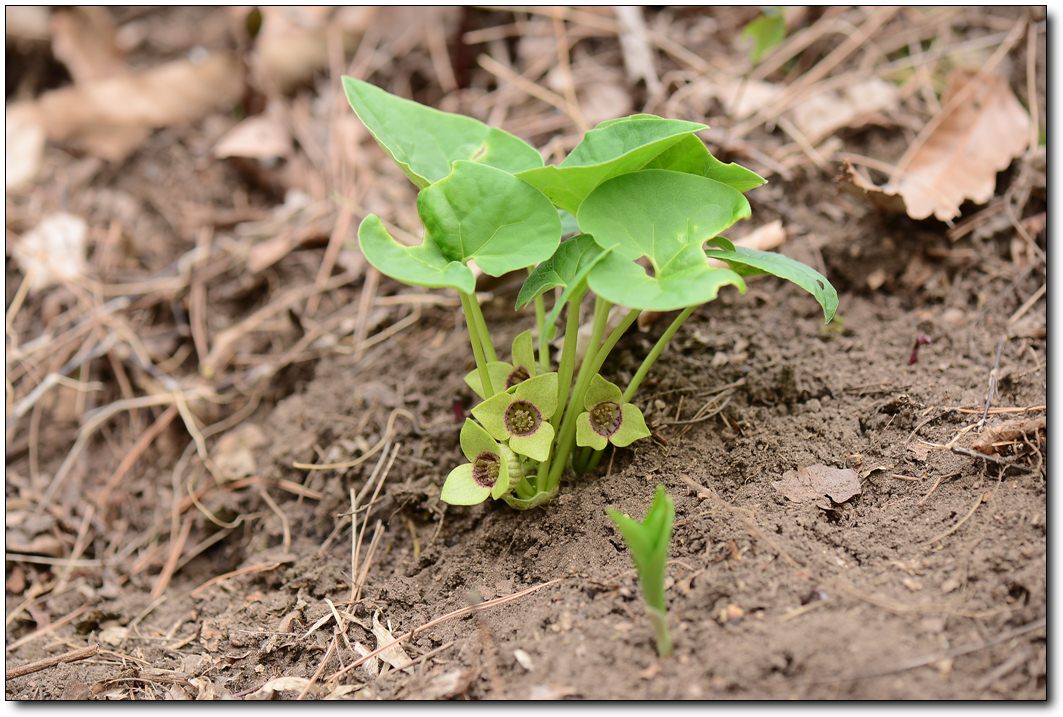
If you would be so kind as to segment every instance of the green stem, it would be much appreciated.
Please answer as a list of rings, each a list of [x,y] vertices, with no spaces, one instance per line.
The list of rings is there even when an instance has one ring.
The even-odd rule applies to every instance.
[[[658,340],[640,365],[623,395],[623,402],[630,402],[632,398],[644,379],[671,339],[685,321],[694,311],[698,307],[692,306],[683,310],[672,322]]]
[[[475,316],[475,311],[472,307],[477,306],[475,297],[460,291],[460,296],[468,330],[471,345],[474,357],[480,377],[485,396],[490,397],[494,395],[494,390],[487,367],[487,363],[484,353],[483,343]]]
[[[591,374],[599,373],[605,361],[618,341],[636,320],[641,312],[638,310],[631,310],[623,319],[619,325],[614,329],[598,349],[595,355],[594,366]]]
[[[494,347],[480,306],[474,294],[470,294],[469,298],[473,316],[478,331],[480,335],[480,339],[485,355],[486,360],[489,362],[497,361],[497,355]]]
[[[545,302],[542,294],[536,296],[534,301],[537,329],[538,357],[541,371],[545,373],[550,371],[550,360],[546,337],[545,312]]]
[[[567,407],[564,413],[556,444],[557,450],[552,458],[550,471],[546,486],[548,490],[554,490],[558,485],[574,443],[575,435],[576,417],[582,404],[588,383],[593,375],[592,368],[596,362],[597,354],[596,349],[600,344],[610,309],[612,304],[599,296],[595,299],[595,314],[591,338],[577,377],[575,387],[569,399]],[[566,333],[565,342],[567,350],[570,336]],[[578,338],[573,334],[572,339]]]
[[[580,306],[586,290],[573,292],[568,302],[566,325],[563,348],[558,370],[559,374],[558,378],[559,390],[557,407],[550,421],[556,426],[557,421],[561,416],[564,409],[575,368],[576,352],[579,330]]]

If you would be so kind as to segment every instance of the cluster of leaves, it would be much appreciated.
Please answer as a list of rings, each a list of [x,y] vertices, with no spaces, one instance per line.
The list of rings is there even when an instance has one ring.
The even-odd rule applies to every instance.
[[[717,160],[696,135],[706,125],[643,114],[603,122],[589,131],[559,165],[545,165],[539,152],[519,138],[469,117],[445,113],[396,96],[365,82],[345,76],[344,86],[350,105],[380,145],[419,189],[417,209],[425,230],[421,245],[400,245],[377,215],[368,215],[359,226],[359,244],[368,261],[382,273],[411,285],[455,289],[461,298],[476,368],[465,381],[481,399],[461,431],[461,448],[469,462],[451,471],[443,487],[442,499],[453,504],[475,504],[493,496],[521,509],[541,504],[555,495],[565,469],[592,469],[608,445],[625,446],[650,434],[640,410],[631,402],[639,384],[684,319],[729,284],[744,293],[746,276],[771,273],[800,285],[818,299],[829,322],[837,306],[837,294],[821,274],[782,255],[737,247],[719,235],[751,212],[744,193],[765,183],[754,171]],[[470,262],[492,277],[526,269],[528,276],[518,295],[515,310],[534,306],[537,327],[514,338],[508,361],[500,361],[477,299]],[[598,374],[609,352],[641,311],[681,311],[624,390]],[[576,347],[581,305],[593,295],[594,326],[580,361]],[[567,311],[561,351],[556,363],[549,350],[563,311]],[[614,304],[629,309],[620,325],[606,336],[607,319]],[[548,314],[544,298],[552,292],[555,300]]]

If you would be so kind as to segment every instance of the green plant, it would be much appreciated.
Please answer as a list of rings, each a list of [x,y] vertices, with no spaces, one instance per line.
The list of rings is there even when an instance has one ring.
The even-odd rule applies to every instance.
[[[782,255],[736,247],[719,234],[751,212],[744,193],[764,183],[752,170],[717,160],[696,135],[705,125],[643,114],[604,122],[591,129],[559,165],[545,166],[539,152],[519,138],[468,117],[445,113],[393,95],[367,83],[346,76],[343,81],[349,103],[377,141],[419,189],[416,208],[424,226],[423,243],[412,247],[398,243],[377,215],[366,216],[358,229],[359,244],[368,261],[382,273],[411,285],[455,289],[463,307],[475,368],[464,380],[481,400],[461,432],[461,448],[470,462],[449,473],[441,497],[452,504],[471,504],[493,497],[521,510],[539,505],[554,497],[566,468],[584,471],[596,465],[607,445],[623,446],[650,434],[641,413],[632,401],[646,375],[684,320],[729,284],[744,293],[746,275],[775,274],[813,293],[829,322],[837,306],[837,294],[822,275]],[[534,307],[535,329],[522,332],[512,342],[508,360],[500,360],[475,293],[472,263],[489,276],[528,271],[514,309]],[[680,311],[623,390],[599,376],[604,360],[643,310]],[[581,306],[593,302],[593,325],[587,346],[577,352]],[[609,313],[614,304],[628,309],[617,327],[607,332]],[[564,311],[564,330],[559,357],[549,350]],[[546,295],[552,292],[556,298],[547,312]]]
[[[654,499],[644,519],[641,523],[611,508],[607,508],[607,513],[620,531],[630,552],[637,571],[646,608],[655,633],[658,652],[661,657],[671,655],[672,645],[667,620],[667,608],[665,598],[665,581],[667,574],[668,549],[675,516],[675,508],[663,485],[657,485]]]
[[[761,9],[761,15],[746,25],[742,30],[742,36],[751,39],[753,44],[750,50],[751,59],[754,64],[759,63],[764,54],[782,42],[786,36],[786,25],[782,7],[774,6],[766,6]]]

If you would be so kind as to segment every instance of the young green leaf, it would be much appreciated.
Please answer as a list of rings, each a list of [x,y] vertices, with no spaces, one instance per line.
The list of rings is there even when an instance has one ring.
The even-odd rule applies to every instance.
[[[695,175],[665,170],[644,170],[614,178],[598,187],[581,206],[578,217],[581,228],[593,236],[596,244],[612,252],[591,270],[587,283],[593,291],[608,301],[635,309],[667,311],[703,303],[714,298],[721,287],[734,284],[744,293],[745,285],[738,273],[710,266],[702,248],[705,242],[750,213],[749,203],[740,192],[721,182]],[[648,262],[652,275],[636,262],[643,259]]]
[[[552,256],[560,243],[561,223],[558,214],[544,195],[507,172],[482,164],[458,160],[446,177],[424,189],[418,194],[417,205],[429,239],[447,259],[464,263],[473,259],[486,274],[497,276],[536,264]]]
[[[751,59],[754,64],[759,63],[761,58],[765,53],[779,44],[786,38],[786,24],[780,7],[767,7],[762,10],[762,15],[749,23],[742,30],[742,36],[752,39]]]
[[[650,435],[641,411],[631,403],[623,401],[622,393],[619,387],[596,374],[591,380],[584,397],[584,412],[577,417],[576,432],[576,445],[602,450],[610,443],[619,447],[623,447]]]
[[[664,169],[703,176],[726,184],[741,192],[747,192],[766,183],[765,179],[751,170],[735,163],[723,163],[712,154],[701,139],[690,135],[659,155],[644,167],[644,169]]]
[[[580,235],[568,240],[563,241],[551,257],[537,266],[527,278],[519,291],[515,307],[519,311],[538,296],[552,289],[560,287],[568,288],[579,284],[594,265],[605,255],[589,235]]]
[[[471,270],[461,262],[448,259],[441,252],[438,246],[429,240],[417,246],[405,246],[398,243],[390,234],[376,215],[370,214],[361,222],[358,233],[359,245],[368,262],[382,273],[396,280],[413,285],[438,288],[453,288],[466,293],[472,293],[475,289],[475,278]]]
[[[704,129],[705,125],[686,121],[665,119],[645,114],[604,122],[589,131],[560,165],[537,168],[520,172],[518,176],[547,195],[556,206],[573,214],[577,213],[582,202],[599,184],[613,177],[640,169],[655,157],[687,136]]]
[[[663,657],[671,652],[671,644],[667,628],[665,591],[668,551],[675,514],[674,503],[667,494],[663,485],[658,485],[653,502],[644,520],[640,523],[612,508],[607,509],[608,514],[620,531],[631,553],[639,578],[644,600],[657,633],[658,651]]]
[[[725,261],[738,273],[744,276],[768,274],[788,280],[811,294],[820,305],[823,311],[825,323],[829,323],[835,315],[839,301],[837,292],[827,279],[817,271],[806,265],[779,253],[762,251],[743,247],[738,247],[722,237],[716,237],[710,242],[710,246],[706,251],[707,256]]]
[[[343,85],[348,101],[355,112],[380,145],[418,187],[422,188],[449,175],[452,161],[471,160],[512,173],[543,166],[540,153],[522,140],[502,130],[490,127],[470,117],[443,112],[391,94],[369,83],[345,75]]]

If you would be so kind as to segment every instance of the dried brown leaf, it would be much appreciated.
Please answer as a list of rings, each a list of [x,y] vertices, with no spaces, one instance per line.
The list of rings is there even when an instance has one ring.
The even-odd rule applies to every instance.
[[[772,482],[773,487],[790,500],[796,502],[806,502],[820,499],[826,496],[836,503],[842,503],[861,493],[860,479],[856,472],[850,469],[841,469],[819,464],[815,464],[795,470],[787,471],[781,480]]]
[[[1032,419],[1014,419],[989,429],[972,445],[972,449],[987,455],[999,454],[1006,447],[1024,440],[1040,443],[1045,440],[1046,420],[1044,416]]]
[[[92,7],[74,7],[53,12],[51,17],[53,53],[68,69],[76,85],[127,73],[128,68],[116,43],[116,27],[107,8],[96,6]]]
[[[941,113],[931,121],[933,128],[921,142],[912,145],[886,185],[877,186],[850,166],[846,167],[846,178],[873,201],[890,210],[898,209],[901,201],[908,215],[914,219],[933,217],[948,222],[960,214],[960,207],[967,199],[979,205],[989,201],[994,193],[997,173],[1007,168],[1013,159],[1023,154],[1027,146],[1030,121],[1029,115],[1012,92],[1006,78],[959,69],[950,75]]]
[[[410,665],[412,661],[399,644],[394,644],[381,651],[379,659],[397,669],[401,669]],[[372,631],[377,641],[377,649],[394,642],[395,639],[390,630],[379,621],[377,614],[373,615]]]

